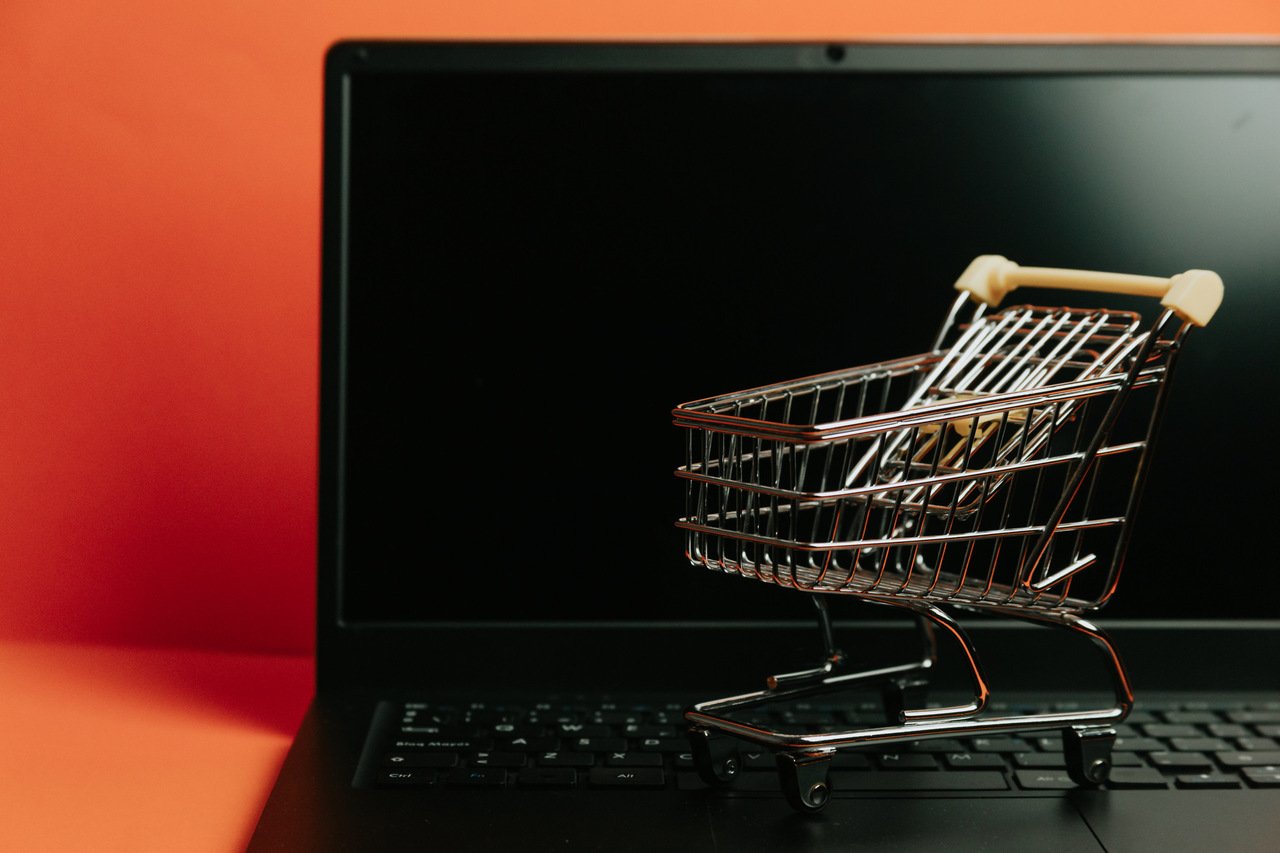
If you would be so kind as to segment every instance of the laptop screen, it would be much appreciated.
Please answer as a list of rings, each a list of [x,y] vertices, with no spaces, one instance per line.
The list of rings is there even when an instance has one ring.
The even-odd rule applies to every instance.
[[[687,400],[927,350],[955,295],[950,285],[976,254],[998,253],[1024,264],[1168,275],[1193,267],[1218,270],[1227,284],[1224,306],[1208,329],[1191,334],[1177,373],[1120,588],[1105,613],[1112,617],[1273,617],[1280,583],[1265,546],[1274,442],[1264,403],[1280,398],[1272,330],[1280,326],[1280,60],[1262,51],[1263,67],[1219,71],[1212,50],[1183,65],[1152,47],[1086,67],[1048,48],[965,63],[915,62],[905,50],[859,64],[859,48],[632,49],[601,54],[583,46],[502,49],[453,47],[413,62],[346,72],[340,102],[342,193],[326,202],[342,238],[325,244],[342,308],[342,443],[335,542],[342,620],[357,625],[474,621],[680,621],[808,618],[804,596],[691,567],[683,557],[681,485],[672,474],[684,455],[684,435],[671,424],[671,406]]]

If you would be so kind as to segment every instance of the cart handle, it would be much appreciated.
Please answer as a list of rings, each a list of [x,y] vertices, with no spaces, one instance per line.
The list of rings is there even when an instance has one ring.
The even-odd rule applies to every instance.
[[[1159,297],[1163,306],[1171,310],[1183,320],[1201,327],[1206,326],[1223,300],[1223,282],[1216,272],[1205,270],[1192,270],[1167,278],[1080,270],[1021,266],[999,255],[984,255],[976,257],[956,281],[955,288],[968,293],[973,300],[993,307],[998,305],[1007,293],[1021,286],[1101,292],[1142,296]]]

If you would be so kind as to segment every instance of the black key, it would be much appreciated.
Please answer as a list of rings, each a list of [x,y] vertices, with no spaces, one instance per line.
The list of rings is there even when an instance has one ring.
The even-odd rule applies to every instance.
[[[409,724],[399,727],[399,734],[404,737],[420,740],[458,738],[466,738],[476,734],[475,727],[463,725],[430,725]]]
[[[597,711],[590,716],[590,721],[595,724],[601,724],[609,726],[614,726],[632,724],[640,724],[643,720],[643,715],[635,711],[617,710]]]
[[[1267,737],[1280,738],[1280,724],[1260,724],[1253,727],[1259,736]]]
[[[523,767],[527,761],[524,753],[516,752],[481,752],[475,754],[469,761],[469,767],[487,767],[516,768]]]
[[[444,780],[450,787],[500,787],[506,784],[506,769],[481,767],[479,768],[460,768],[450,771]]]
[[[1236,710],[1227,712],[1226,716],[1229,722],[1244,724],[1280,724],[1280,710]]]
[[[489,727],[489,733],[500,739],[530,738],[541,737],[545,735],[544,727],[535,725],[504,723],[499,723]]]
[[[621,727],[621,732],[625,737],[634,739],[645,738],[676,738],[678,733],[675,726],[665,725],[649,724],[628,724]]]
[[[594,755],[587,753],[557,751],[543,752],[537,756],[537,765],[543,767],[561,767],[584,768],[592,767],[595,763]]]
[[[1280,750],[1280,746],[1274,738],[1258,737],[1240,737],[1235,740],[1238,748],[1243,751],[1273,751]]]
[[[1196,737],[1175,737],[1170,739],[1173,751],[1182,752],[1204,752],[1225,751],[1230,749],[1230,745],[1220,738]]]
[[[687,751],[689,747],[688,740],[680,738],[644,738],[639,741],[638,746],[642,751],[653,752],[671,752],[678,753]]]
[[[1199,737],[1204,733],[1194,725],[1182,724],[1160,724],[1147,724],[1140,727],[1146,736],[1153,738]]]
[[[493,742],[490,738],[472,738],[427,739],[421,740],[399,739],[394,742],[394,748],[396,752],[470,752],[487,751],[492,748]]]
[[[497,741],[496,748],[505,751],[534,752],[546,752],[558,750],[560,743],[556,737],[516,737]]]
[[[1168,752],[1154,752],[1147,755],[1153,766],[1165,770],[1191,772],[1209,772],[1216,768],[1213,763],[1206,755],[1194,753]]]
[[[1238,777],[1219,773],[1203,773],[1191,775],[1180,775],[1176,777],[1175,783],[1178,788],[1188,789],[1225,788],[1239,788],[1241,785]]]
[[[1280,765],[1280,750],[1276,751],[1242,752],[1216,752],[1215,757],[1221,766],[1233,768],[1255,766]]]
[[[377,785],[385,787],[421,787],[433,785],[437,779],[437,774],[434,770],[411,769],[398,769],[396,770],[384,770],[377,776]]]
[[[1280,767],[1272,767],[1255,767],[1243,768],[1241,772],[1249,785],[1256,788],[1280,788]]]
[[[614,737],[614,731],[612,727],[606,725],[586,723],[575,723],[565,722],[555,725],[555,733],[564,738],[597,737]]]
[[[609,788],[665,788],[665,772],[659,768],[620,768],[596,767],[591,769],[588,782],[591,786]]]
[[[1166,722],[1172,724],[1192,724],[1203,725],[1219,723],[1221,719],[1215,712],[1207,710],[1183,710],[1181,711],[1167,711],[1162,714]]]
[[[1117,738],[1114,745],[1114,750],[1129,752],[1143,752],[1168,751],[1168,747],[1160,740],[1150,737],[1140,737],[1136,738]]]
[[[966,748],[959,740],[951,738],[941,738],[930,740],[925,740],[911,743],[909,749],[913,752],[936,754],[942,754],[956,752],[965,752]]]
[[[832,790],[836,792],[847,791],[867,792],[872,791],[961,791],[1008,790],[1008,785],[1002,772],[987,770],[977,770],[961,773],[949,773],[905,770],[891,773],[870,773],[851,771],[831,771],[830,778]]]
[[[640,753],[620,751],[609,753],[606,757],[606,766],[613,767],[663,767],[663,755],[655,753]]]
[[[518,785],[525,787],[573,787],[577,780],[577,771],[571,768],[551,767],[535,767],[520,770],[516,780]]]
[[[1150,767],[1115,767],[1111,770],[1107,785],[1110,789],[1162,789],[1167,788],[1167,783],[1159,771]]]
[[[893,752],[891,753],[880,753],[875,756],[878,765],[881,769],[890,770],[938,770],[938,764],[933,756],[928,754],[905,752]]]
[[[1003,737],[976,737],[971,739],[972,751],[981,752],[1013,753],[1030,751],[1031,747],[1026,741],[1019,738]]]
[[[1029,790],[1063,790],[1077,788],[1076,782],[1072,781],[1066,772],[1049,769],[1026,769],[1014,771],[1014,776],[1021,788]],[[970,774],[953,774],[957,776]]]
[[[1153,713],[1143,710],[1131,712],[1126,719],[1127,724],[1146,724],[1159,722]]]
[[[565,747],[571,751],[580,752],[625,752],[629,747],[626,739],[618,738],[581,737],[566,742]],[[685,747],[689,746],[686,741]]]
[[[456,766],[459,756],[455,753],[392,753],[384,756],[384,765],[393,768],[450,768]]]
[[[1146,767],[1147,765],[1138,754],[1130,752],[1112,752],[1112,765],[1115,767]]]
[[[743,770],[766,770],[771,771],[776,770],[776,761],[773,754],[769,752],[760,751],[740,752],[740,757],[742,764]]]
[[[1217,723],[1207,726],[1208,731],[1212,736],[1222,738],[1230,738],[1247,737],[1252,734],[1245,726],[1233,723]]]
[[[949,768],[955,770],[986,769],[1004,769],[1006,760],[998,754],[988,753],[952,752],[944,755],[944,761]]]
[[[1042,753],[1020,752],[1013,755],[1014,762],[1018,767],[1040,769],[1066,769],[1065,758],[1061,752],[1055,753]]]

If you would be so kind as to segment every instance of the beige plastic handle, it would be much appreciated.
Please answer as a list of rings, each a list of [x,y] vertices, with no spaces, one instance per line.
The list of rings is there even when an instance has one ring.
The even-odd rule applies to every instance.
[[[955,289],[967,292],[972,299],[993,307],[999,304],[1007,293],[1021,286],[1089,291],[1155,297],[1184,320],[1201,327],[1206,326],[1222,302],[1224,288],[1222,280],[1216,273],[1206,270],[1191,270],[1168,278],[1078,270],[1021,266],[999,255],[977,256],[955,283]]]

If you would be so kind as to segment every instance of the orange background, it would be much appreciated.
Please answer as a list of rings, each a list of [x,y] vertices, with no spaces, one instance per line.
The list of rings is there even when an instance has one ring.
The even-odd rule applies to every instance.
[[[341,36],[903,38],[973,34],[1123,38],[1130,35],[1280,34],[1280,4],[1273,0],[1221,0],[1213,3],[1089,0],[1050,4],[1011,0],[990,3],[778,0],[618,0],[297,2],[132,2],[8,0],[0,5],[0,430],[0,637],[306,653],[312,646],[317,363],[321,70],[324,47]]]

